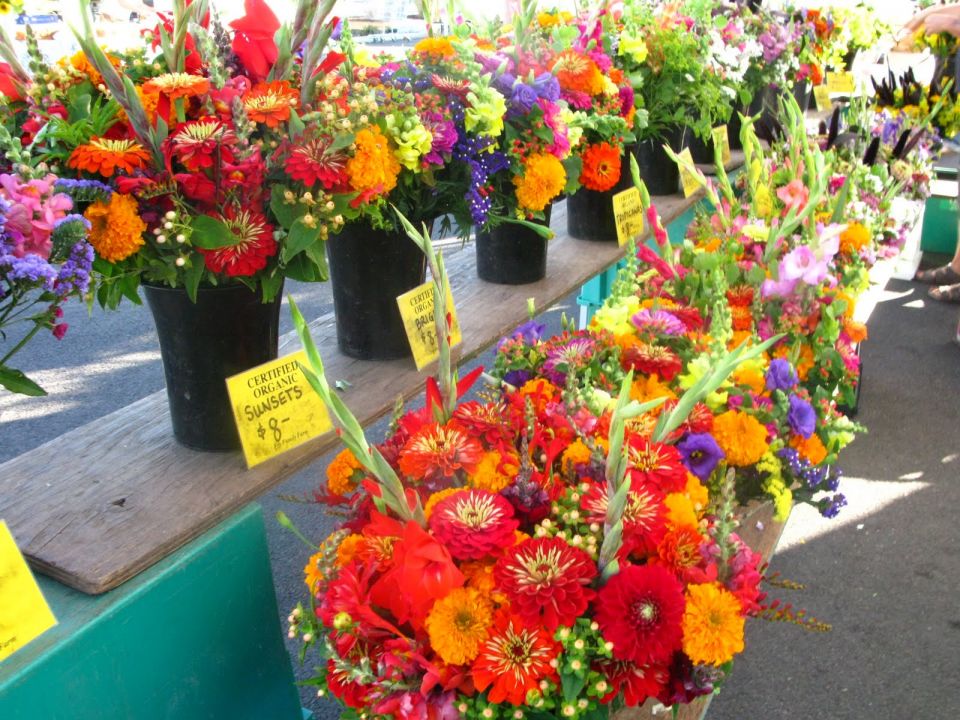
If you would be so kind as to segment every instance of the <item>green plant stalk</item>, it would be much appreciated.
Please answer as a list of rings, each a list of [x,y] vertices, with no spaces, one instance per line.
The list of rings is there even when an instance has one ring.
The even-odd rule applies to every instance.
[[[324,50],[332,34],[333,29],[327,19],[335,4],[335,0],[326,0],[313,17],[313,22],[308,31],[301,69],[300,100],[302,109],[309,107],[316,94],[316,82],[314,75]]]
[[[417,522],[421,527],[426,525],[425,516],[418,497],[412,509],[407,500],[404,485],[377,448],[369,445],[359,422],[342,400],[329,386],[320,354],[310,334],[309,328],[292,297],[289,297],[292,318],[308,359],[309,366],[300,364],[304,374],[312,388],[322,399],[338,428],[340,437],[359,462],[375,479],[381,491],[380,503],[394,512],[401,520]]]

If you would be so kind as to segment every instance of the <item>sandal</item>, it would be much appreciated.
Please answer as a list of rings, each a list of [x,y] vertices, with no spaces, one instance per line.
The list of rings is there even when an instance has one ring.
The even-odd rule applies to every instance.
[[[952,268],[950,264],[935,269],[918,271],[915,275],[914,280],[927,284],[940,286],[949,285],[960,283],[960,274]]]
[[[960,304],[960,283],[949,285],[943,285],[932,288],[928,291],[929,296],[939,301],[950,303]]]

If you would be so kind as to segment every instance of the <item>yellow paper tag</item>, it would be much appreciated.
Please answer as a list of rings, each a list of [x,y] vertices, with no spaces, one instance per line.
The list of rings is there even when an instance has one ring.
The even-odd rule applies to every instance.
[[[721,159],[724,166],[728,165],[731,160],[731,155],[728,131],[727,125],[724,124],[712,129],[712,138],[715,146],[720,146],[722,155]]]
[[[306,352],[301,350],[227,378],[227,387],[247,466],[252,467],[329,431],[332,427],[325,405],[318,394],[313,390],[300,367],[300,363],[308,364]]]
[[[684,164],[678,163],[680,174],[680,178],[683,190],[684,197],[688,198],[696,192],[700,187],[700,183],[696,176],[687,170]],[[692,166],[694,163],[689,148],[684,148],[677,156],[682,160],[684,160]]]
[[[813,88],[813,92],[816,106],[818,111],[827,111],[831,109],[832,103],[830,96],[830,92],[827,86],[823,85],[818,85]]]
[[[852,94],[855,90],[855,81],[852,73],[846,72],[838,73],[826,73],[826,84],[827,88],[830,93],[847,94]]]
[[[633,187],[618,193],[613,196],[612,200],[619,245],[622,246],[630,240],[635,238],[642,234],[644,226],[644,219],[640,193],[637,188]]]
[[[433,283],[428,282],[399,296],[397,300],[417,369],[420,370],[438,358],[439,353],[434,316]],[[461,333],[452,296],[448,287],[446,302],[448,311],[450,331],[450,347],[458,345],[461,341]]]
[[[57,622],[4,521],[0,521],[0,609],[0,662],[58,623]]]

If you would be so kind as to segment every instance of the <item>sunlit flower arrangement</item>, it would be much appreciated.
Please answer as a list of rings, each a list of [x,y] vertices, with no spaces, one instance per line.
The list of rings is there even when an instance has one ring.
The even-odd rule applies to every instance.
[[[95,42],[88,2],[80,5],[85,24],[77,36],[83,51],[51,64],[30,44],[32,78],[23,84],[26,109],[15,132],[61,179],[74,181],[64,187],[89,224],[99,301],[113,307],[125,296],[136,302],[139,281],[185,288],[192,298],[201,285],[244,283],[268,299],[277,293],[285,275],[305,280],[326,278],[321,229],[304,215],[294,216],[270,197],[276,182],[286,177],[290,139],[299,136],[316,97],[315,71],[323,71],[322,48],[333,27],[324,22],[332,4],[303,3],[294,26],[283,28],[263,1],[247,0],[247,14],[224,28],[213,12],[197,17],[198,4],[178,5],[170,17],[163,15],[133,51],[105,53]],[[293,57],[302,44],[304,56]]]
[[[651,417],[662,401],[632,402],[629,380],[620,390],[619,402],[595,412],[569,384],[567,390],[543,377],[464,400],[478,371],[458,382],[454,376],[429,380],[425,407],[399,416],[389,437],[375,448],[368,445],[358,424],[330,390],[303,321],[297,321],[313,364],[313,383],[338,421],[346,447],[329,467],[319,499],[338,508],[345,522],[316,548],[304,571],[311,601],[290,614],[291,636],[298,636],[323,660],[311,682],[346,706],[346,717],[423,718],[607,717],[615,710],[654,698],[670,706],[716,691],[743,645],[744,619],[768,611],[761,588],[761,558],[734,533],[734,489],[729,483],[712,497],[701,479],[706,452],[693,442],[676,443],[703,420],[694,407],[734,369],[763,350],[718,351],[702,368],[703,382]],[[728,431],[736,447],[738,429]]]

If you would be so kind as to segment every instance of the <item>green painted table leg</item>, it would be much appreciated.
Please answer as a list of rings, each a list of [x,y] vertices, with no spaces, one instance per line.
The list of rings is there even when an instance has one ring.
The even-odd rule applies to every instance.
[[[115,590],[100,596],[88,596],[43,577],[40,585],[60,624],[0,664],[0,718],[7,720],[190,720],[201,718],[239,720],[295,720],[303,717],[280,627],[260,506],[252,504],[149,570]]]

